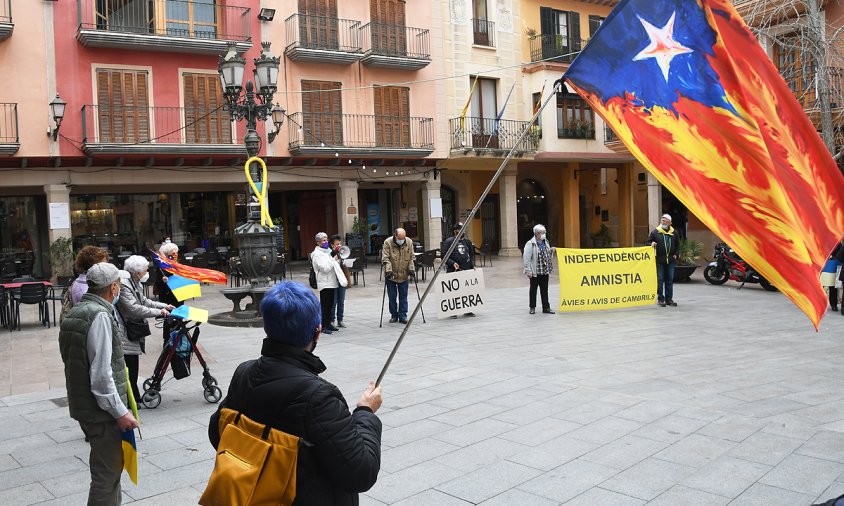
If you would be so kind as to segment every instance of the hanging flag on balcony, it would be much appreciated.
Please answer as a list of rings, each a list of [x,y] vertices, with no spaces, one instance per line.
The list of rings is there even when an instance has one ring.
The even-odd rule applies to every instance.
[[[464,122],[466,114],[470,106],[472,97],[474,93],[478,80],[478,75],[476,75],[474,79],[473,83],[471,87],[469,96],[465,105],[461,112],[459,119],[460,125],[460,130],[464,132]]]
[[[817,325],[828,304],[818,276],[831,249],[844,233],[844,178],[798,102],[729,0],[621,0],[563,77],[609,124],[633,155],[699,218],[788,297]]]
[[[511,85],[511,89],[510,89],[503,105],[500,111],[496,117],[494,123],[493,135],[498,135],[499,123],[502,118],[512,93],[515,86],[515,82]]]

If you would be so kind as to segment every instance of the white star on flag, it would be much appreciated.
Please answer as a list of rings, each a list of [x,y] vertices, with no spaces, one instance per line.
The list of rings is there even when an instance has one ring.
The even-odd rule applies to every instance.
[[[675,56],[693,52],[693,50],[682,45],[673,38],[673,30],[676,13],[675,11],[665,26],[661,28],[656,27],[640,17],[639,19],[646,31],[650,39],[650,44],[633,58],[633,62],[650,58],[654,58],[659,66],[667,83],[668,75],[671,61]]]

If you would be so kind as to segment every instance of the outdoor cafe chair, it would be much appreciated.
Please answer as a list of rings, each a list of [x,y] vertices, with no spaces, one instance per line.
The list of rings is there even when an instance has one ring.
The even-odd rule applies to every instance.
[[[50,327],[50,323],[49,312],[47,302],[47,287],[42,283],[26,283],[22,284],[19,290],[13,297],[14,311],[14,318],[17,325],[17,329],[20,330],[20,308],[21,304],[38,305],[39,315],[39,320],[43,326]]]

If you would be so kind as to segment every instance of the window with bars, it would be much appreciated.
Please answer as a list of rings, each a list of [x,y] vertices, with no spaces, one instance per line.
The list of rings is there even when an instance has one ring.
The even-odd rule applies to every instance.
[[[303,141],[305,145],[318,145],[323,144],[327,145],[340,146],[344,145],[342,103],[341,91],[342,83],[325,81],[302,80]]]
[[[542,54],[543,59],[553,58],[557,56],[564,57],[569,61],[573,58],[572,54],[581,51],[580,20],[580,13],[556,10],[548,7],[540,7],[540,19]]]
[[[381,54],[385,53],[399,55],[407,54],[407,43],[405,29],[406,23],[405,19],[406,5],[406,0],[370,0],[370,6],[372,49]]]
[[[183,75],[184,97],[184,142],[190,144],[232,144],[232,125],[229,115],[221,108],[225,102],[223,97],[220,80],[218,74],[203,74],[187,73]]]
[[[100,142],[109,143],[129,143],[146,142],[151,139],[148,88],[148,71],[113,69],[96,69],[97,93],[97,121],[99,133],[98,137]]]
[[[578,95],[573,93],[557,93],[557,128],[558,138],[591,139],[595,139],[595,131],[594,112],[585,100]]]

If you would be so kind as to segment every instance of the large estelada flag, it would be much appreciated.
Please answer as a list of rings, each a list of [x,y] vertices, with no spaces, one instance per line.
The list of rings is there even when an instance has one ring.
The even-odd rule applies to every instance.
[[[797,100],[729,0],[621,0],[565,74],[566,82],[590,103],[619,136],[631,153],[698,217],[806,313],[816,327],[828,304],[818,278],[829,252],[844,233],[844,178]]]

